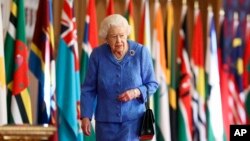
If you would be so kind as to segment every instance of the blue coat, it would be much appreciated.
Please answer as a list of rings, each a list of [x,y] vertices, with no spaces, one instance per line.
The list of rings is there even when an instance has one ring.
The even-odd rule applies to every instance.
[[[90,56],[86,78],[84,83],[81,89],[81,117],[87,117],[91,119],[95,109],[95,120],[101,122],[122,122],[126,121],[140,118],[145,110],[145,103],[147,100],[147,92],[153,94],[157,90],[158,86],[156,81],[151,57],[149,52],[147,48],[135,42],[128,40],[129,47],[128,51],[121,62],[117,61],[114,57],[108,44],[103,44],[97,48],[93,50]],[[119,95],[125,91],[134,88],[138,88],[141,93],[140,97],[127,102],[121,102],[117,100],[118,95]],[[94,107],[96,99],[96,108]]]

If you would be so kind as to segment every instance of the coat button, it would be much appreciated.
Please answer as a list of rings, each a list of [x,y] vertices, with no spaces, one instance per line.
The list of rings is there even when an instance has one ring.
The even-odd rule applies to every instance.
[[[121,114],[119,113],[117,113],[117,115],[119,118]]]

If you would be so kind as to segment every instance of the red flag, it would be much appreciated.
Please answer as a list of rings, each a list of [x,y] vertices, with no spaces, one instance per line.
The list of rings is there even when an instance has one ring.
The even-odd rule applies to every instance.
[[[140,29],[138,35],[139,36],[138,41],[140,43],[147,47],[151,53],[151,40],[150,25],[150,21],[149,8],[149,4],[148,0],[143,0],[142,5],[142,12],[140,24]]]
[[[247,25],[246,30],[246,45],[244,50],[243,59],[244,64],[243,77],[243,85],[244,89],[248,89],[246,88],[250,87],[249,84],[250,86],[250,17],[248,14],[247,20],[246,27]]]
[[[246,101],[245,99],[245,103],[247,114],[246,113],[247,117],[247,124],[250,124],[250,15],[247,16],[246,33],[246,43],[243,59],[244,64],[243,77],[243,86],[247,94]]]
[[[194,33],[193,36],[193,45],[191,51],[191,64],[193,73],[194,83],[193,101],[193,115],[195,131],[194,134],[194,138],[199,140],[206,139],[206,121],[205,100],[205,81],[204,60],[204,49],[203,36],[203,32],[201,14],[199,10],[198,3],[198,2],[194,4],[196,4]]]
[[[224,39],[225,36],[223,35],[225,34],[224,27],[225,29],[227,24],[226,24],[223,16],[222,14],[221,20],[222,18],[220,32],[220,37],[218,49],[218,56],[219,68],[220,80],[221,94],[222,104],[223,122],[226,135],[226,137],[229,141],[230,134],[229,136],[229,126],[230,128],[229,116],[231,112],[231,111],[228,104],[229,98],[229,88],[227,82],[228,84],[229,78],[229,67],[227,59],[227,54],[225,50],[227,50],[227,47],[225,46]]]
[[[178,52],[177,51],[178,56],[177,56],[179,61],[177,62],[180,70],[180,74],[176,80],[180,80],[178,90],[177,88],[178,98],[178,134],[180,134],[183,136],[179,138],[179,141],[191,141],[192,139],[192,109],[191,105],[192,101],[191,86],[191,79],[192,77],[190,65],[190,61],[188,53],[189,47],[188,48],[187,30],[187,6],[185,3],[182,8],[182,16],[181,14],[182,25],[180,30],[179,33]]]
[[[89,15],[89,20],[88,27],[89,25],[88,32],[88,41],[90,45],[92,48],[97,47],[98,43],[97,24],[96,15],[95,0],[89,0],[89,4],[87,14],[88,17]],[[114,13],[114,10],[111,12]],[[112,1],[114,0],[109,0]]]
[[[114,5],[113,0],[108,0],[108,6],[106,12],[107,17],[109,15],[114,14]]]

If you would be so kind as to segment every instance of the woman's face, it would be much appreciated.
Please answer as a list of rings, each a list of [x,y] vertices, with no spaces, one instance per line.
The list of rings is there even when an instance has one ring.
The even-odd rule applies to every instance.
[[[127,48],[127,36],[126,29],[124,27],[116,26],[111,26],[109,30],[107,35],[107,39],[106,39],[108,44],[110,45],[112,53],[113,52],[124,52]]]

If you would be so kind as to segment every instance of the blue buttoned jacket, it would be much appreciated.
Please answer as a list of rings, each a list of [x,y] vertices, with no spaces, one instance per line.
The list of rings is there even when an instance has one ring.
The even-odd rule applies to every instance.
[[[129,49],[121,62],[117,61],[114,57],[108,44],[103,44],[97,48],[94,49],[91,54],[88,65],[88,69],[84,83],[81,89],[81,117],[87,117],[91,119],[95,112],[95,120],[102,122],[122,122],[135,119],[140,118],[145,110],[145,103],[147,100],[147,93],[152,94],[158,89],[158,85],[155,79],[154,68],[153,69],[152,59],[149,52],[147,48],[142,46],[142,45],[128,39]],[[142,92],[140,97],[127,102],[122,102],[118,101],[117,97],[122,93],[127,90],[137,88]],[[94,106],[96,101],[96,107]]]

